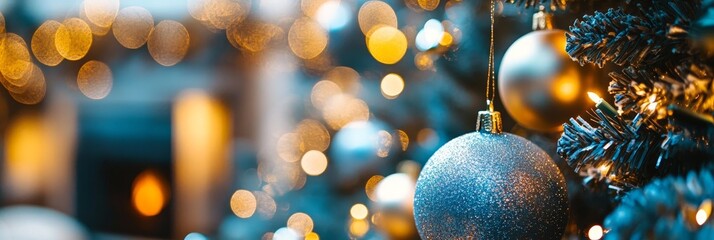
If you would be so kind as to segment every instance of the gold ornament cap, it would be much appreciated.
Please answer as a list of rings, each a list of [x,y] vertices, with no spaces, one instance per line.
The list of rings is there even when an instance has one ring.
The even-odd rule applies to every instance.
[[[487,110],[483,111],[479,111],[477,119],[476,131],[483,133],[497,134],[502,132],[502,120],[500,112],[491,110]]]

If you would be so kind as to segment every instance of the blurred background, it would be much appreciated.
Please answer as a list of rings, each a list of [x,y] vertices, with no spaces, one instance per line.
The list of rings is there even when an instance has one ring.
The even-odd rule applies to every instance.
[[[486,109],[484,93],[488,58],[489,2],[450,0],[197,0],[163,1],[120,0],[0,1],[2,17],[2,90],[0,96],[0,130],[2,134],[0,173],[0,239],[418,239],[411,214],[414,185],[420,169],[435,150],[452,138],[474,130],[477,110]],[[533,10],[496,1],[495,56],[497,70],[505,50],[522,35],[531,32]],[[516,125],[497,98],[496,107],[504,112],[504,128],[536,142],[554,156],[559,130],[535,131]],[[553,18],[555,28],[565,29],[575,18],[562,11]],[[604,80],[577,86],[607,97]],[[592,71],[586,75],[603,79],[605,71]],[[567,110],[568,117],[583,113]],[[569,168],[555,157],[561,168]]]

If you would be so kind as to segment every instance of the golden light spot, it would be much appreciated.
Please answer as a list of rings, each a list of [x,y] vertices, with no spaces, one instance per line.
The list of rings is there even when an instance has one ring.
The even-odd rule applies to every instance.
[[[329,1],[330,0],[302,0],[301,3],[301,8],[304,14],[305,15],[309,17],[315,17],[316,14],[320,7],[325,3]]]
[[[229,25],[226,31],[226,37],[233,47],[251,52],[260,52],[272,41],[282,38],[284,34],[283,29],[276,25],[249,20]]]
[[[195,19],[202,22],[207,22],[208,20],[209,10],[208,6],[209,0],[187,0],[187,6],[189,14]]]
[[[43,181],[45,161],[49,160],[46,151],[37,151],[38,146],[47,146],[50,144],[46,128],[41,117],[35,114],[22,114],[13,119],[7,127],[4,138],[4,160],[2,164],[3,182],[3,192],[9,195],[28,197],[38,193],[41,189],[43,185]]]
[[[241,22],[248,16],[251,6],[251,0],[211,0],[208,18],[213,27],[220,29],[226,29],[230,24],[235,23]]]
[[[551,90],[554,94],[556,99],[562,102],[570,102],[578,100],[581,96],[580,93],[581,85],[579,79],[579,73],[574,69],[570,69],[573,70],[562,74],[559,78],[554,80],[553,85]]]
[[[88,24],[79,18],[70,18],[63,21],[61,26],[57,30],[55,37],[55,46],[60,55],[69,60],[78,60],[85,56],[89,50],[93,41],[92,36],[92,32]]]
[[[295,133],[286,133],[281,136],[278,140],[277,145],[277,150],[278,156],[282,159],[287,162],[297,162],[302,155],[300,144],[300,136]]]
[[[349,123],[355,121],[365,121],[369,119],[369,109],[367,104],[362,100],[344,94],[340,94],[329,99],[328,102],[323,109],[323,117],[328,125],[334,130],[338,130]]]
[[[304,213],[299,212],[290,216],[287,222],[287,227],[296,231],[299,235],[303,236],[311,232],[314,226],[313,220],[312,220],[310,216]]]
[[[85,2],[87,1],[83,1],[80,3],[79,10],[79,18],[85,22],[90,28],[93,35],[100,36],[104,36],[108,33],[111,28],[111,25],[105,26],[100,26],[90,21],[86,13],[85,8]]]
[[[113,83],[112,71],[107,65],[102,62],[94,60],[90,60],[81,67],[78,73],[77,82],[78,87],[83,94],[89,98],[94,99],[101,99],[106,97],[111,90]]]
[[[255,197],[251,192],[244,190],[238,190],[233,193],[230,201],[230,205],[231,209],[235,215],[241,218],[249,218],[255,213],[257,205],[257,201]]]
[[[365,220],[352,219],[350,222],[349,227],[350,234],[355,237],[361,237],[365,235],[369,230],[369,222]]]
[[[251,6],[251,1],[247,0],[188,0],[188,9],[191,16],[205,25],[211,28],[218,29],[226,29],[230,24],[239,22],[245,19],[249,13]]]
[[[331,81],[337,84],[343,92],[357,94],[361,87],[360,82],[360,76],[358,72],[351,68],[342,66],[338,66],[329,71],[323,75],[322,79]]]
[[[367,196],[370,200],[375,201],[377,200],[375,192],[377,186],[380,181],[384,179],[384,177],[380,175],[375,175],[371,177],[370,177],[366,183],[365,186],[365,192]]]
[[[361,30],[363,34],[367,36],[370,31],[374,28],[381,25],[389,26],[395,28],[397,27],[397,18],[396,14],[389,4],[382,1],[376,1],[374,0],[365,2],[360,8],[358,14],[358,22]]]
[[[440,0],[418,0],[418,5],[423,9],[429,11],[435,10],[438,6],[440,2]]]
[[[325,107],[330,99],[335,96],[341,94],[341,88],[335,83],[331,81],[323,80],[316,83],[313,88],[311,94],[311,101],[314,107],[321,110]]]
[[[601,226],[599,225],[595,225],[591,227],[588,232],[588,238],[592,240],[597,240],[602,238],[603,236],[603,230]]]
[[[426,52],[420,52],[415,55],[414,60],[415,66],[420,70],[432,70],[434,65],[434,59],[430,53]]]
[[[32,68],[29,72],[29,76],[23,77],[24,85],[14,85],[10,83],[4,78],[0,78],[2,80],[2,84],[7,88],[12,98],[19,103],[26,104],[30,105],[39,103],[44,98],[46,91],[46,83],[44,75],[41,69],[34,64],[31,64]]]
[[[320,239],[318,234],[314,232],[311,232],[305,235],[305,240],[318,240]]]
[[[307,17],[303,17],[295,21],[288,32],[288,43],[293,53],[297,56],[303,59],[311,59],[316,57],[323,52],[327,45],[328,41],[328,34],[317,22]]]
[[[27,76],[32,69],[32,64],[26,42],[19,35],[12,33],[7,33],[0,37],[0,71],[2,74],[8,81],[12,82]]]
[[[712,201],[708,199],[701,203],[697,212],[695,216],[695,219],[698,225],[702,225],[707,221],[711,214],[712,208]]]
[[[253,193],[256,198],[257,202],[257,208],[256,210],[259,215],[260,216],[265,219],[271,219],[275,213],[277,208],[276,204],[272,197],[265,192],[261,191],[255,191]]]
[[[390,73],[383,78],[381,82],[381,91],[384,97],[388,99],[394,99],[400,95],[404,88],[404,82],[401,76],[394,73]]]
[[[123,46],[130,49],[136,49],[144,45],[147,41],[151,32],[154,27],[154,21],[150,12],[144,8],[136,6],[133,6],[122,9],[119,13],[112,27],[113,34],[119,43]]]
[[[397,130],[397,134],[398,133],[401,146],[402,151],[406,151],[408,147],[409,143],[409,138],[405,131],[399,130]]]
[[[56,21],[52,20],[48,20],[43,23],[34,33],[32,37],[31,44],[31,48],[37,60],[42,63],[48,66],[55,66],[59,64],[64,58],[59,53],[55,45],[55,35],[57,31],[62,24]]]
[[[301,150],[305,151],[312,150],[325,151],[328,147],[330,143],[330,137],[329,133],[325,127],[319,122],[311,119],[306,119],[301,121],[296,128],[296,132],[300,138],[300,144]]]
[[[442,46],[448,47],[449,46],[453,43],[453,39],[452,35],[448,32],[444,32],[442,36],[442,38],[439,43]]]
[[[309,175],[313,176],[317,176],[321,174],[326,170],[328,162],[326,157],[323,152],[312,150],[304,154],[301,160],[301,166],[304,172]]]
[[[156,25],[149,35],[147,46],[150,54],[156,62],[164,66],[173,66],[182,60],[188,51],[190,40],[189,34],[185,27],[181,23],[171,20],[163,20]]]
[[[420,130],[417,134],[417,141],[419,145],[425,148],[427,148],[434,147],[438,142],[439,141],[438,136],[434,130],[429,128],[425,128]]]
[[[145,170],[136,177],[133,184],[132,197],[132,201],[135,208],[142,216],[156,216],[161,212],[168,199],[168,190],[162,180],[152,170]]]
[[[120,1],[118,0],[84,0],[84,11],[89,21],[94,24],[101,27],[110,27],[114,21],[117,15],[119,9]]]
[[[378,133],[378,141],[377,156],[384,158],[387,157],[390,151],[392,144],[392,136],[389,132],[382,130],[381,129]]]
[[[364,204],[359,203],[354,205],[353,205],[350,210],[350,214],[352,218],[360,220],[364,220],[368,216],[369,212],[367,208]]]
[[[406,37],[399,29],[389,26],[383,25],[370,32],[367,38],[367,44],[370,54],[378,61],[385,64],[393,64],[398,62],[405,55],[407,48],[407,41]]]

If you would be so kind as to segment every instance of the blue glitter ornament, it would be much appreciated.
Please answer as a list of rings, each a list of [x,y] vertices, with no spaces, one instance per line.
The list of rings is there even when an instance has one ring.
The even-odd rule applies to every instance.
[[[429,160],[418,178],[414,202],[415,221],[420,235],[423,239],[560,239],[568,220],[568,207],[566,185],[563,175],[548,155],[536,145],[521,137],[507,133],[501,133],[500,113],[492,111],[480,111],[477,131],[464,135],[452,140],[439,149]]]

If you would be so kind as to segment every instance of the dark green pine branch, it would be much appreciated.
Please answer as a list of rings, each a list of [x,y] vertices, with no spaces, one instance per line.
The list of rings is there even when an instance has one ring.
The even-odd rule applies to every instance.
[[[655,67],[651,69],[645,68],[626,67],[620,72],[613,72],[609,74],[612,79],[608,89],[610,94],[614,95],[616,105],[626,114],[630,112],[641,113],[653,110],[648,109],[651,104],[656,104],[658,113],[662,113],[656,117],[664,120],[667,106],[674,105],[699,113],[709,113],[714,111],[714,71],[706,64],[702,62],[697,58],[690,58],[677,63],[666,63],[659,67]]]
[[[579,117],[564,124],[564,132],[558,142],[558,153],[578,172],[585,172],[592,168],[607,168],[607,172],[602,174],[617,187],[624,189],[640,186],[653,177],[657,175],[657,161],[661,151],[660,145],[664,140],[664,129],[653,123],[644,115],[639,115],[631,121],[626,121],[619,117],[606,116],[602,111],[596,109],[591,122]]]
[[[615,9],[610,9],[606,12],[597,12],[593,15],[586,15],[580,20],[576,20],[567,35],[567,41],[566,50],[572,58],[582,65],[591,63],[603,67],[605,63],[612,62],[621,66],[628,66],[639,67],[645,65],[656,65],[669,61],[676,61],[690,55],[689,36],[688,31],[693,20],[698,14],[699,1],[675,1],[653,0],[647,7],[637,4],[637,12],[630,14],[624,12],[621,8]]]

